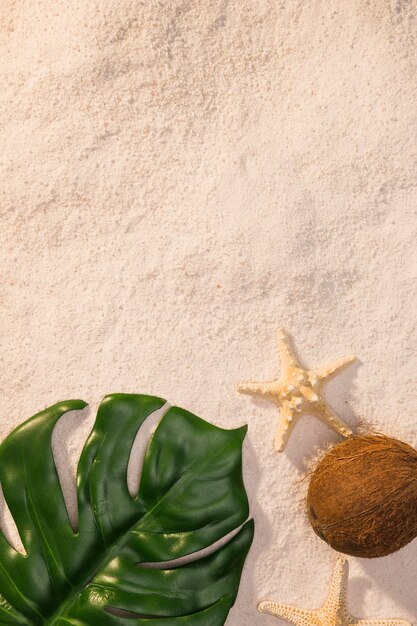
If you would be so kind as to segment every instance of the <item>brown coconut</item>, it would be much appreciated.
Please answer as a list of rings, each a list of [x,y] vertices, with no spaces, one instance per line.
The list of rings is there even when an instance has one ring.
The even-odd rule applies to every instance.
[[[308,491],[307,501],[309,518],[315,532],[335,550],[354,556],[372,558],[387,555],[403,547],[417,536],[417,451],[409,445],[393,438],[380,435],[351,436],[330,450],[318,464],[312,475]]]

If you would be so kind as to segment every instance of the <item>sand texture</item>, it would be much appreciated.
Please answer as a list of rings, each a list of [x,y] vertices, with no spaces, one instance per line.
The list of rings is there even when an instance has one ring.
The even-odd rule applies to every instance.
[[[272,404],[237,394],[238,382],[267,379],[279,373],[274,334],[281,325],[293,334],[299,356],[307,367],[318,367],[352,352],[359,358],[324,389],[327,401],[351,427],[359,421],[417,446],[417,0],[284,0],[142,0],[2,0],[0,7],[0,118],[1,306],[0,437],[41,408],[68,397],[80,397],[91,403],[83,418],[68,415],[54,434],[61,473],[73,468],[102,395],[115,391],[157,394],[225,428],[249,423],[245,452],[245,477],[257,530],[236,605],[229,615],[228,626],[273,626],[281,621],[256,612],[257,601],[268,599],[314,608],[324,601],[335,555],[310,529],[304,509],[307,468],[318,452],[339,438],[313,417],[300,420],[284,454],[278,455],[273,448],[277,412]],[[417,540],[399,552],[379,560],[350,559],[349,610],[359,616],[417,618]]]

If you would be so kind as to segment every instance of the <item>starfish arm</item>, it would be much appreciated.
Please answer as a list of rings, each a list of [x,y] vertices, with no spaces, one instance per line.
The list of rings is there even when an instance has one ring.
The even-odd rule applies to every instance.
[[[319,382],[323,382],[333,376],[340,371],[345,368],[349,365],[357,358],[353,355],[349,355],[338,360],[328,366],[324,366],[310,371],[311,373],[316,376]]]
[[[285,448],[287,444],[295,424],[296,419],[294,411],[288,404],[284,404],[280,406],[280,416],[276,432],[274,445],[277,452],[282,452]]]
[[[276,394],[274,391],[274,384],[271,380],[271,382],[248,382],[240,384],[237,389],[240,393],[248,395],[264,397],[271,399],[273,399]]]
[[[404,619],[392,619],[388,617],[384,619],[357,619],[354,617],[352,617],[350,622],[351,626],[412,626],[411,622]]]
[[[289,339],[284,330],[281,327],[277,332],[277,336],[278,350],[281,363],[283,369],[285,370],[291,367],[300,367],[300,366],[296,358],[291,344]]]
[[[258,609],[260,612],[269,614],[286,620],[297,626],[312,626],[319,623],[315,618],[316,614],[316,611],[304,609],[284,604],[265,601],[258,604]]]
[[[321,399],[315,406],[315,415],[332,429],[342,436],[347,437],[351,436],[353,432],[347,424],[333,412],[331,408],[327,405],[325,401]]]
[[[336,614],[341,611],[346,616],[348,615],[347,606],[347,585],[349,573],[349,568],[348,561],[344,558],[338,558],[335,565],[326,602],[322,609],[332,614]]]

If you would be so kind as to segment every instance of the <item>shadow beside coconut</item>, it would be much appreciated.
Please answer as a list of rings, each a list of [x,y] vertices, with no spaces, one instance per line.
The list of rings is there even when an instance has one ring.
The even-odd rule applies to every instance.
[[[388,596],[393,599],[393,605],[403,606],[408,615],[395,616],[410,619],[415,623],[417,619],[417,573],[416,569],[417,555],[417,539],[415,539],[398,551],[390,555],[384,557],[373,559],[356,559],[364,573],[373,581],[373,588],[378,589],[378,593]]]

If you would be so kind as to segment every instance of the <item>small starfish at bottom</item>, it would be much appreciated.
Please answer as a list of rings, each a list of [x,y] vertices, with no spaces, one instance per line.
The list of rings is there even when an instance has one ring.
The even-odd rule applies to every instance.
[[[393,618],[377,619],[373,620],[359,619],[349,614],[347,606],[347,585],[349,569],[347,559],[339,558],[336,564],[327,598],[322,607],[314,610],[304,609],[284,604],[265,601],[259,604],[258,610],[263,613],[267,613],[290,622],[296,626],[411,626],[411,623],[405,620]]]

